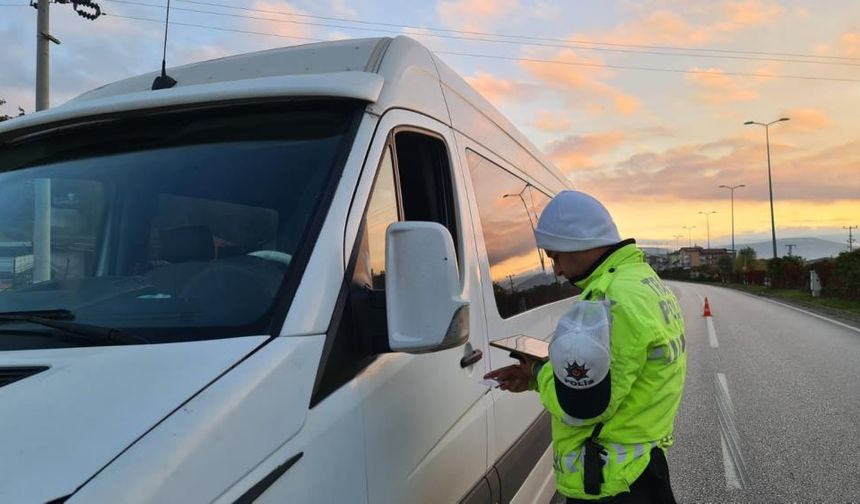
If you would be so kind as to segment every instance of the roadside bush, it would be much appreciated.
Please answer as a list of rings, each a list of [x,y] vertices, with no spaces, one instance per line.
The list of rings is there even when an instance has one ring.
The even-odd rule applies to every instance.
[[[836,258],[834,266],[834,272],[839,281],[838,291],[840,296],[850,299],[860,299],[860,249],[852,252],[843,252]]]
[[[802,258],[795,256],[783,256],[785,257],[772,259],[768,263],[767,273],[771,279],[771,287],[775,288],[794,289],[804,289],[807,283],[807,271],[804,266],[804,262]]]
[[[820,281],[822,290],[821,295],[825,297],[839,297],[841,294],[842,285],[836,272],[834,260],[824,260],[813,265],[808,269],[816,271]]]

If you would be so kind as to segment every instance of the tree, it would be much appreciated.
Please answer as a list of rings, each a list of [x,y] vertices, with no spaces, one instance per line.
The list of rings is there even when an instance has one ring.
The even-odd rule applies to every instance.
[[[730,280],[732,275],[733,267],[733,261],[730,255],[725,254],[719,257],[717,265],[721,275],[721,279],[724,283]]]
[[[840,294],[844,297],[852,299],[860,299],[860,249],[850,252],[843,252],[835,259],[835,271],[836,275],[840,280]]]
[[[13,116],[8,116],[10,115],[0,113],[0,122],[13,118]],[[19,112],[18,116],[22,116],[25,115],[25,111],[20,107],[17,108]],[[0,98],[0,107],[1,107],[7,103],[4,99]]]
[[[803,258],[796,256],[785,256],[781,258],[775,258],[768,261],[768,274],[771,279],[771,287],[777,288],[800,289],[805,288],[806,279]]]
[[[750,271],[754,269],[756,263],[757,255],[754,249],[748,246],[746,246],[738,251],[734,266],[736,270],[746,271]]]

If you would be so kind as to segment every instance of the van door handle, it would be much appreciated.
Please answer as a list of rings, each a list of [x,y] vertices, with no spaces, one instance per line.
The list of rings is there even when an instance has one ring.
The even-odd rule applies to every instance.
[[[469,354],[465,356],[461,359],[460,363],[461,369],[472,365],[482,359],[483,355],[482,350],[476,349]]]

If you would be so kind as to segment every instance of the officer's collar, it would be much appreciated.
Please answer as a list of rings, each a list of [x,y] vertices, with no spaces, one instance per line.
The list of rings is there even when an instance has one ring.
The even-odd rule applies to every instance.
[[[585,272],[569,279],[570,283],[584,290],[585,290],[592,281],[603,274],[606,270],[610,268],[610,264],[616,261],[609,261],[608,259],[624,248],[633,245],[635,249],[635,239],[626,239],[612,246],[608,249],[600,256],[594,262]]]

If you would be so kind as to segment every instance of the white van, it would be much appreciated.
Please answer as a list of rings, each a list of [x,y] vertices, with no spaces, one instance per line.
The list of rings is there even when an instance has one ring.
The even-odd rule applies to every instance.
[[[503,351],[491,348],[487,341],[517,334],[548,338],[575,293],[536,247],[531,229],[544,205],[569,183],[510,123],[437,57],[408,37],[329,42],[260,52],[168,69],[177,85],[152,91],[154,73],[96,88],[60,107],[0,124],[0,503],[349,503],[550,502],[554,493],[548,417],[535,394],[510,394],[480,384],[485,371],[515,362]]]

